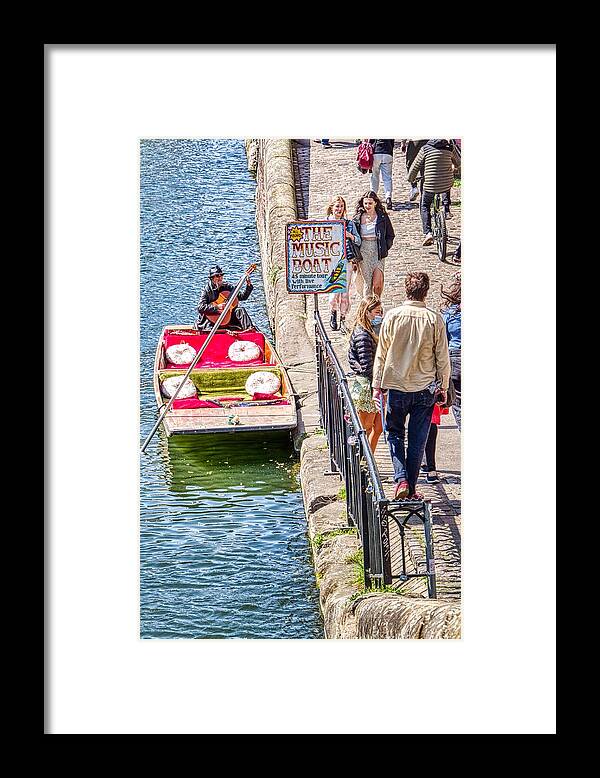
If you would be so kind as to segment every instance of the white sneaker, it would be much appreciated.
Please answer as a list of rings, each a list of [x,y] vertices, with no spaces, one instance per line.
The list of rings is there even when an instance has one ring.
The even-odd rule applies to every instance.
[[[409,201],[412,202],[417,198],[418,194],[418,188],[412,186],[411,191],[409,197]]]
[[[433,236],[431,232],[428,232],[423,241],[423,246],[427,246],[432,245],[433,241]]]

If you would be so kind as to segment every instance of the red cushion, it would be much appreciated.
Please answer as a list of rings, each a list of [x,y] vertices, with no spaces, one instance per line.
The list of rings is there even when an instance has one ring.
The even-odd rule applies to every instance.
[[[219,407],[218,404],[211,401],[205,400],[198,398],[190,397],[192,398],[183,398],[181,399],[177,398],[173,401],[172,406],[173,409],[190,409],[208,407]]]
[[[255,392],[252,398],[254,400],[278,400],[282,399],[281,394],[265,393]]]
[[[237,339],[225,333],[219,332],[213,336],[206,350],[197,364],[197,367],[222,367],[252,365],[250,366],[264,364],[264,351],[265,343],[263,333],[255,332],[242,333]],[[249,341],[257,344],[262,351],[258,358],[244,362],[235,362],[228,358],[228,348],[238,340]],[[166,334],[163,340],[163,344],[165,351],[171,346],[183,343],[189,344],[198,352],[209,334],[193,331],[189,334]],[[166,360],[166,368],[172,369],[189,367],[191,363],[183,364],[176,364]]]

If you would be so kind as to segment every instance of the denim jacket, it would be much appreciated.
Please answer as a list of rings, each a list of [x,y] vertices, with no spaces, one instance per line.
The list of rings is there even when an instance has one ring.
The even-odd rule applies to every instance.
[[[350,233],[354,236],[355,240],[353,242],[347,237],[347,245],[349,244],[354,247],[355,246],[359,247],[362,243],[362,239],[357,229],[355,224],[352,219],[345,218],[346,231]],[[327,216],[328,220],[334,220],[333,215]],[[349,253],[347,249],[347,256]]]
[[[346,227],[347,231],[351,233],[355,238],[354,244],[357,246],[360,246],[362,241],[361,237],[356,227],[356,225],[352,219],[346,219]]]
[[[461,311],[459,305],[452,304],[441,313],[445,324],[448,341],[449,352],[460,352],[461,348]]]

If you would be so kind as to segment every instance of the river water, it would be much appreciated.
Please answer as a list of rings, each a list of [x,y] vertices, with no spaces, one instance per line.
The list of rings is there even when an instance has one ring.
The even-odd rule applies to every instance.
[[[161,427],[141,456],[140,495],[140,632],[142,638],[323,638],[323,633],[296,462],[288,434],[274,438],[255,433],[252,437],[201,435],[166,438]],[[255,184],[248,172],[243,140],[205,139],[201,140],[142,140],[140,147],[141,230],[140,305],[141,379],[141,442],[148,436],[158,416],[152,388],[153,359],[158,339],[164,324],[193,324],[208,265],[218,263],[224,268],[227,280],[235,284],[249,263],[260,260],[254,208]],[[252,276],[255,289],[244,305],[257,326],[270,335],[260,268]]]

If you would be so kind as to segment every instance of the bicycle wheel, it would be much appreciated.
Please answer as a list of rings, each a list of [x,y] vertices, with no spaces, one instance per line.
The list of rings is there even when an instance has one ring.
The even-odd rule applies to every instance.
[[[437,250],[440,261],[444,262],[446,257],[447,249],[447,233],[444,209],[440,201],[435,213],[436,229],[436,237],[435,235]]]

